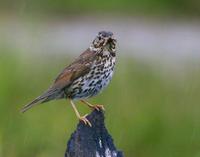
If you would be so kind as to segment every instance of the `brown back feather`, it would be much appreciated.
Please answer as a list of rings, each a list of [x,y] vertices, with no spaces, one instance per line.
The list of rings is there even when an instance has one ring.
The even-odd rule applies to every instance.
[[[54,82],[54,83],[51,88],[56,89],[60,89],[65,88],[65,87],[70,85],[74,80],[89,72],[92,64],[95,59],[97,55],[98,54],[88,49],[80,55],[77,59],[63,70],[57,77]]]

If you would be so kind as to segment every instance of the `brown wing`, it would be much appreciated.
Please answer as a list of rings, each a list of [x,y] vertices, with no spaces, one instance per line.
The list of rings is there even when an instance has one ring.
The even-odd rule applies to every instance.
[[[74,80],[84,75],[89,72],[92,64],[95,59],[96,55],[96,53],[88,49],[83,53],[72,63],[68,66],[59,74],[55,80],[55,81],[51,88],[56,89],[61,89],[65,87],[70,85]]]
[[[93,52],[88,49],[84,52],[84,53],[79,56],[74,62],[67,67],[59,74],[55,80],[53,85],[45,92],[40,96],[35,99],[31,102],[23,107],[21,111],[21,112],[25,112],[26,111],[35,105],[49,101],[53,99],[55,99],[62,89],[69,85],[76,79],[83,75],[84,75],[90,71],[91,66],[97,55],[97,53]]]

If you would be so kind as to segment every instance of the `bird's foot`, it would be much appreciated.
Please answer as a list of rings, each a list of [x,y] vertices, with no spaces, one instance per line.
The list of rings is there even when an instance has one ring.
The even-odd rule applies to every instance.
[[[81,102],[82,102],[88,106],[92,109],[94,109],[98,111],[102,110],[105,111],[105,109],[103,105],[100,105],[96,104],[98,105],[93,105],[88,102],[84,100],[81,100]]]
[[[88,114],[85,115],[80,117],[79,118],[80,121],[84,122],[85,125],[90,125],[88,126],[92,127],[92,125],[88,119],[86,117]]]
[[[89,106],[89,107],[98,111],[102,110],[105,111],[105,109],[103,105],[100,105],[96,104],[98,105],[93,105]]]

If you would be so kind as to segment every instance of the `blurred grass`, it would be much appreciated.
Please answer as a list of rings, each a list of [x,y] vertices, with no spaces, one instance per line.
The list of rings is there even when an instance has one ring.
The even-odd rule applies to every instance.
[[[175,78],[172,73],[164,72],[160,66],[155,67],[145,63],[135,61],[137,60],[119,57],[115,75],[111,84],[102,94],[90,100],[90,102],[104,104],[106,109],[106,121],[109,131],[112,135],[118,148],[124,151],[126,157],[138,156],[139,157],[167,157],[171,156],[176,157],[200,157],[200,73],[198,67],[185,69],[185,75]],[[77,120],[68,101],[64,100],[53,101],[36,107],[24,114],[20,114],[19,110],[22,106],[36,97],[44,91],[50,84],[57,74],[61,71],[63,67],[71,61],[68,55],[64,56],[60,55],[23,55],[11,49],[2,49],[0,55],[0,138],[0,156],[5,157],[48,157],[63,156],[66,148],[66,142],[76,126]],[[89,112],[89,109],[80,104],[78,107],[82,114]]]
[[[108,12],[109,13],[124,13],[144,15],[154,15],[158,16],[163,15],[169,15],[173,16],[177,14],[180,15],[200,15],[200,2],[195,0],[150,0],[152,1],[146,0],[109,0],[111,1],[103,0],[99,1],[87,0],[81,1],[83,0],[56,0],[58,1],[52,0],[36,0],[32,1],[28,0],[8,0],[6,1],[0,1],[1,5],[0,6],[1,10],[8,10],[11,12],[23,12],[24,14],[31,13],[37,13],[39,12],[51,14],[62,14],[66,16],[68,14],[93,13],[99,13],[103,14]]]

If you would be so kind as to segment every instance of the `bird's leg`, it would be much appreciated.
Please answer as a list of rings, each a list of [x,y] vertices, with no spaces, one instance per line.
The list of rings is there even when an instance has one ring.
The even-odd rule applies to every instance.
[[[91,128],[92,126],[90,122],[86,117],[88,114],[84,115],[85,116],[80,116],[80,114],[77,109],[75,105],[71,99],[70,98],[70,103],[72,106],[74,110],[76,115],[79,120],[84,122],[85,124],[90,126]]]
[[[90,107],[90,108],[95,109],[98,111],[103,110],[104,112],[105,109],[103,105],[93,105],[88,102],[84,100],[81,100],[81,102],[85,104]]]

